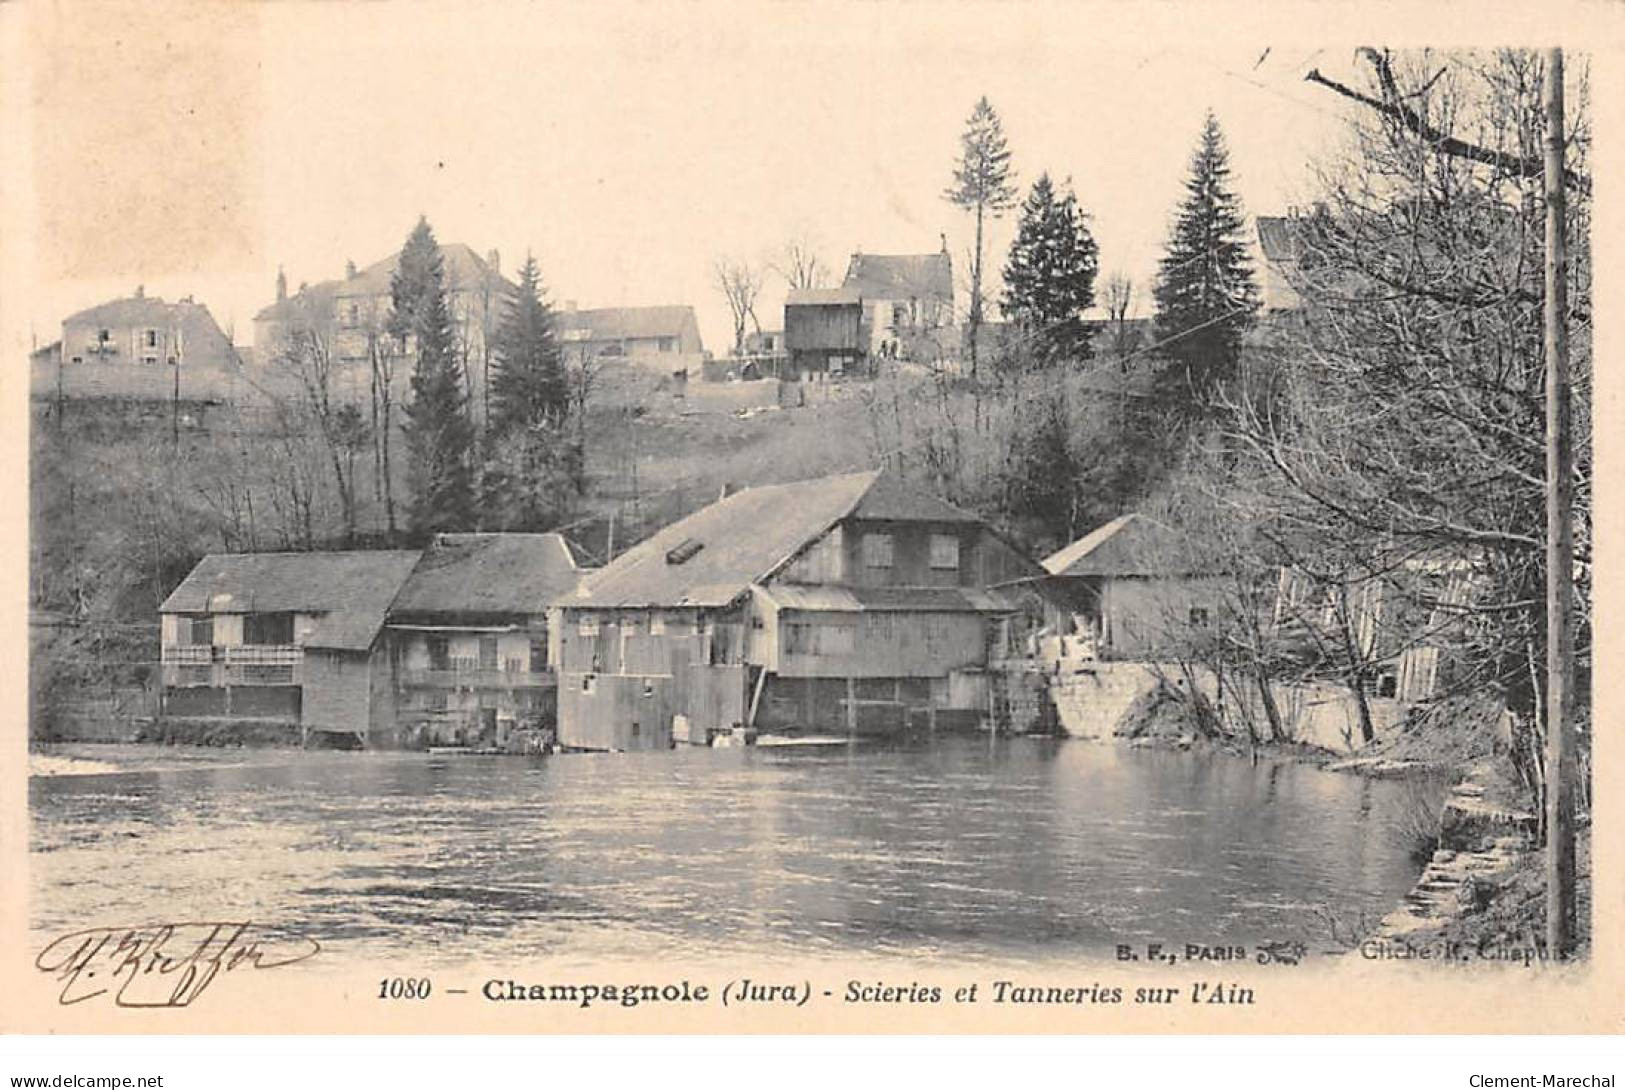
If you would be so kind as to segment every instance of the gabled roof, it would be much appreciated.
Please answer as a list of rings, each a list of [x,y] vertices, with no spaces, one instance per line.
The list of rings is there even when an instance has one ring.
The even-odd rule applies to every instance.
[[[290,320],[296,317],[316,317],[329,315],[334,295],[341,282],[337,280],[329,280],[310,285],[304,285],[294,294],[263,308],[255,314],[255,321],[285,319]]]
[[[475,290],[490,282],[508,283],[465,243],[446,243],[438,247],[442,263],[444,289],[449,292]],[[333,282],[335,296],[340,298],[356,296],[371,297],[391,294],[392,279],[401,259],[398,251],[361,270],[354,276]]]
[[[1272,263],[1290,263],[1298,261],[1303,251],[1295,220],[1290,217],[1261,217],[1256,217],[1256,225],[1261,249],[1266,260]]]
[[[882,472],[865,492],[849,514],[859,519],[974,524],[982,522],[977,516],[907,483],[896,474]]]
[[[554,599],[571,592],[582,574],[565,538],[555,533],[445,533],[436,537],[396,596],[389,610],[390,620],[410,614],[541,614]]]
[[[718,501],[662,529],[603,568],[583,578],[575,593],[555,603],[565,607],[725,606],[737,599],[753,583],[764,578],[850,513],[881,474],[870,471],[797,482],[748,488]]]
[[[846,286],[831,288],[803,288],[791,289],[787,295],[786,306],[808,306],[857,305],[862,302],[862,295],[858,289]]]
[[[320,621],[305,646],[350,650],[368,650],[382,625],[388,608],[420,557],[418,551],[358,551],[336,552],[217,554],[204,557],[160,607],[161,613],[212,613],[297,612],[319,615]]]
[[[1145,515],[1132,513],[1116,518],[1043,560],[1044,569],[1054,576],[1125,577],[1189,574],[1192,569],[1189,544],[1179,532]]]
[[[693,307],[686,305],[664,305],[658,306],[632,307],[561,311],[555,315],[559,331],[577,331],[576,339],[603,340],[641,339],[664,337],[679,337],[696,323]]]
[[[109,301],[77,312],[64,319],[64,323],[102,325],[106,326],[125,325],[162,325],[171,321],[175,313],[175,307],[160,298],[142,295]]]
[[[951,258],[946,252],[918,255],[894,255],[856,254],[852,256],[843,286],[854,289],[866,299],[902,299],[935,297],[948,303],[953,298],[953,282]]]

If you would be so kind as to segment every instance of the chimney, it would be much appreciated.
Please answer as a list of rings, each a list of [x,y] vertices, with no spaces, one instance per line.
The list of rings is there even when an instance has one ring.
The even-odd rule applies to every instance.
[[[488,251],[487,258],[487,263],[492,274],[499,276],[501,273],[501,268],[500,255],[498,250],[494,248]]]
[[[134,296],[137,299],[142,299],[145,297],[144,292],[144,284],[138,284],[135,289]]]
[[[939,232],[940,244],[940,251],[943,255],[948,253],[948,246],[945,232]]]
[[[347,260],[345,267],[345,276],[347,280],[355,278],[357,274],[357,268],[353,260]]]
[[[285,301],[287,296],[287,281],[284,270],[279,266],[275,284],[276,296],[276,301],[280,303]]]
[[[564,313],[574,313],[577,309],[577,302],[571,298],[563,301],[561,308]]]
[[[719,492],[718,500],[724,500],[737,491],[737,486],[732,482],[725,481],[721,484]]]

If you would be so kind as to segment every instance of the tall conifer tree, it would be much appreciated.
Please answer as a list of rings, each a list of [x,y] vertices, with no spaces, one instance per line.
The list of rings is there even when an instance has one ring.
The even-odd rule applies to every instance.
[[[1235,375],[1243,335],[1252,324],[1258,305],[1258,292],[1245,238],[1245,216],[1239,199],[1230,188],[1229,152],[1216,117],[1210,111],[1191,162],[1185,195],[1176,216],[1154,290],[1156,339],[1170,363],[1159,379],[1160,392],[1168,399],[1201,413],[1216,389]]]
[[[404,430],[408,448],[412,489],[411,528],[416,535],[473,528],[476,522],[474,435],[445,287],[440,249],[426,220],[421,218],[405,244],[391,284],[393,305],[389,330],[405,340],[414,356],[410,403],[406,406]]]
[[[529,254],[509,295],[493,344],[491,415],[486,433],[482,478],[483,525],[493,529],[536,531],[554,526],[569,508],[579,471],[580,450],[565,426],[570,404],[570,389],[552,312],[544,299],[539,265]]]
[[[978,356],[978,336],[984,318],[983,280],[985,220],[998,218],[1015,204],[1016,191],[1008,146],[1000,118],[984,95],[977,102],[961,136],[961,154],[953,173],[953,184],[945,190],[944,196],[950,203],[974,214],[975,238],[971,271],[971,289],[967,322],[967,331],[972,377],[976,376]]]
[[[1022,207],[1020,223],[1004,269],[1005,290],[1004,313],[1019,325],[1031,358],[1042,365],[1061,359],[1088,359],[1090,350],[1082,314],[1094,303],[1094,284],[1098,268],[1098,249],[1070,186],[1064,185],[1058,190],[1046,172],[1037,178]]]

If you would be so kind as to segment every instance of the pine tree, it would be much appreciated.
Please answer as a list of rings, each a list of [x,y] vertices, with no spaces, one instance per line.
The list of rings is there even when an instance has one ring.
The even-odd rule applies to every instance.
[[[1258,305],[1258,292],[1245,240],[1245,218],[1239,198],[1229,189],[1229,152],[1216,117],[1209,112],[1192,162],[1185,195],[1175,220],[1154,291],[1156,339],[1169,363],[1159,378],[1160,394],[1201,414],[1216,390],[1235,375],[1243,335],[1252,324]]]
[[[1082,314],[1094,303],[1094,284],[1098,268],[1098,249],[1069,184],[1057,190],[1046,172],[1038,177],[1022,207],[1021,220],[1004,269],[1005,290],[1004,313],[1020,325],[1030,357],[1042,365],[1061,359],[1089,359],[1090,350]]]
[[[487,430],[496,437],[505,436],[518,429],[557,425],[564,417],[569,399],[561,346],[555,332],[553,311],[544,300],[539,267],[533,256],[528,255],[518,274],[518,284],[506,296],[504,312],[492,344],[491,414]]]
[[[473,528],[476,518],[473,423],[470,419],[452,322],[445,291],[442,258],[427,220],[421,219],[404,246],[392,283],[391,333],[409,342],[415,352],[410,401],[406,408],[404,426],[413,492],[410,526],[416,535]]]
[[[975,217],[975,242],[972,256],[971,287],[967,325],[971,376],[976,377],[978,354],[978,335],[983,322],[983,277],[985,220],[998,218],[1015,204],[1016,190],[1010,162],[1011,156],[999,117],[984,95],[977,102],[961,136],[961,156],[954,170],[954,182],[944,193],[944,198],[959,208],[973,212]]]
[[[490,417],[485,438],[481,502],[484,526],[509,530],[542,530],[556,524],[569,508],[580,453],[565,426],[570,400],[569,385],[551,311],[544,300],[539,265],[528,254],[515,288],[508,296],[502,320],[494,338]]]

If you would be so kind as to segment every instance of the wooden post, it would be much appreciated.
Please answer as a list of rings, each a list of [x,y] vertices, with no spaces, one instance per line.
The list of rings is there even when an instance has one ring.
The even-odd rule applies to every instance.
[[[1565,958],[1573,951],[1575,927],[1575,883],[1573,669],[1572,449],[1568,347],[1566,329],[1568,272],[1565,178],[1564,63],[1561,48],[1548,49],[1544,84],[1546,231],[1545,245],[1546,465],[1547,532],[1546,824],[1547,948],[1550,958]]]
[[[857,707],[855,691],[855,679],[849,676],[846,680],[847,695],[846,704],[846,719],[849,736],[857,734]]]

